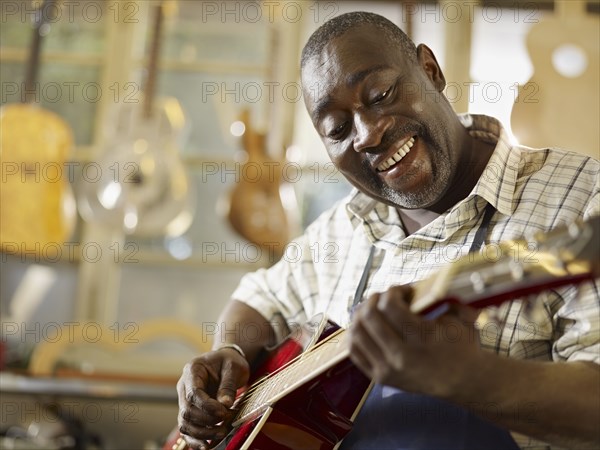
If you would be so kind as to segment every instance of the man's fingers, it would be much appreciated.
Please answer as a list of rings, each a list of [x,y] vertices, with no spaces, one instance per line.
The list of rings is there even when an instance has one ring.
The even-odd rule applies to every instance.
[[[188,422],[203,426],[213,426],[224,420],[228,417],[227,410],[224,406],[212,399],[216,407],[212,408],[207,405],[202,405],[202,407],[198,407],[194,405],[187,404],[186,406],[180,407],[180,417],[182,421],[181,423]]]
[[[238,377],[234,375],[233,363],[229,360],[223,364],[221,371],[220,381],[216,396],[218,401],[222,403],[225,407],[229,408],[233,405],[238,387]]]
[[[350,357],[353,363],[366,375],[371,378],[373,373],[373,369],[368,359],[363,355],[361,351],[356,348],[351,350]]]
[[[178,421],[181,435],[184,435],[191,448],[210,448],[206,440],[211,440],[211,445],[221,440],[226,434],[234,412],[229,409],[233,403],[238,384],[247,380],[249,371],[246,361],[240,356],[237,361],[221,352],[211,352],[194,359],[185,366],[181,377],[177,385],[177,389],[179,400],[179,412]]]
[[[247,362],[244,357],[243,357],[234,351],[232,352],[237,358],[226,359],[222,364],[216,396],[217,400],[222,403],[225,407],[230,408],[233,404],[236,397],[237,389],[241,387],[247,383],[249,375],[249,367]]]
[[[209,439],[218,441],[224,438],[227,434],[227,429],[225,425],[221,425],[213,427],[202,427],[192,423],[186,422],[179,426],[179,432],[184,435],[191,437],[198,440],[205,440]]]
[[[207,450],[210,448],[209,447],[208,443],[204,440],[196,439],[181,432],[181,429],[180,432],[186,443],[189,448],[193,450]]]
[[[222,405],[218,402],[211,398],[203,389],[196,387],[186,387],[186,391],[185,398],[188,404],[192,405],[205,411],[210,414],[216,414],[222,409]]]
[[[350,351],[351,359],[355,354],[357,365],[364,371],[368,368],[368,376],[374,376],[374,369],[386,358],[379,347],[369,334],[360,320],[354,322],[351,329],[352,337],[350,344]]]
[[[398,359],[402,351],[403,340],[403,336],[400,329],[391,326],[387,319],[380,312],[375,310],[371,314],[367,314],[360,324],[368,334],[374,345],[381,349],[382,357],[386,360],[393,366],[397,366],[399,363]]]
[[[204,383],[201,377],[192,377],[193,383],[188,380],[178,383],[178,391],[180,398],[179,403],[183,413],[188,417],[190,421],[204,425],[213,425],[224,419],[227,413],[227,409],[221,403],[214,399],[203,389]]]
[[[474,324],[477,320],[479,316],[480,311],[467,305],[460,305],[456,304],[451,306],[451,311],[459,320],[465,324]]]
[[[385,292],[383,292],[377,302],[376,307],[386,318],[391,324],[399,324],[405,322],[412,314],[410,311],[409,304],[411,292],[406,286],[397,286]]]

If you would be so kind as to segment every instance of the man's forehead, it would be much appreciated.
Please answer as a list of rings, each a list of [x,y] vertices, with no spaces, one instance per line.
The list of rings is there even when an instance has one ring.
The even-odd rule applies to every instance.
[[[398,68],[405,56],[396,43],[392,44],[389,37],[379,29],[371,24],[367,24],[348,30],[344,33],[329,40],[322,48],[320,52],[315,54],[305,62],[301,75],[304,96],[312,116],[318,117],[320,112],[326,110],[337,87],[353,88],[372,74]]]
[[[371,24],[367,24],[348,30],[344,33],[329,40],[321,49],[319,53],[313,55],[304,65],[302,72],[303,77],[314,74],[336,76],[341,74],[336,72],[342,69],[345,73],[349,71],[358,73],[369,69],[375,65],[391,65],[405,59],[401,46],[380,30]]]
[[[366,43],[357,43],[350,46],[338,46],[335,42],[331,42],[318,54],[306,61],[301,74],[303,88],[314,93],[317,88],[321,93],[342,85],[349,88],[354,87],[370,75],[399,67],[398,63],[402,56],[397,53],[380,53]]]

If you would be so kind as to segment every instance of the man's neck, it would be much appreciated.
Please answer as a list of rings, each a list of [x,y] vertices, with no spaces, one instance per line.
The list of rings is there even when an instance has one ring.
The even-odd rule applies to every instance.
[[[411,234],[430,223],[449,209],[467,197],[476,185],[494,150],[495,145],[488,143],[469,137],[468,144],[470,149],[459,163],[459,167],[464,168],[462,172],[456,174],[446,195],[437,203],[429,207],[421,209],[403,209],[397,208],[404,226],[407,234]]]
[[[424,209],[401,209],[397,209],[407,235],[413,234],[413,233],[427,225],[441,215],[438,213]]]
[[[462,157],[458,162],[458,169],[454,176],[446,193],[437,203],[426,208],[426,209],[439,214],[442,214],[467,197],[471,192],[477,183],[483,172],[495,148],[495,144],[488,143],[471,137],[465,144],[469,146],[469,151],[465,152]]]

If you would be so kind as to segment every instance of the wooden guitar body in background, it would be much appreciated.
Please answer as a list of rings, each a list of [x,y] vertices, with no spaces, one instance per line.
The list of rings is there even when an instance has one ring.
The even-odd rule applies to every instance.
[[[251,124],[249,110],[243,110],[240,120],[245,124],[245,131],[242,137],[243,145],[248,157],[247,161],[241,166],[239,181],[230,193],[227,217],[234,230],[247,240],[268,251],[272,251],[275,258],[279,258],[290,238],[288,219],[280,194],[280,186],[282,177],[283,163],[268,156],[266,150],[266,135],[256,131]]]
[[[513,132],[521,144],[536,147],[554,146],[580,152],[596,158],[600,158],[600,134],[597,127],[600,122],[600,70],[600,42],[599,38],[600,18],[585,12],[585,2],[578,0],[556,0],[554,16],[544,18],[537,24],[532,27],[527,37],[527,47],[534,69],[533,77],[524,85],[519,87],[519,94],[513,107],[511,122]],[[574,77],[567,77],[560,73],[553,64],[553,58],[556,50],[565,45],[576,46],[585,56],[588,65],[582,73]]]
[[[72,234],[76,220],[74,197],[69,182],[69,171],[66,163],[73,146],[73,135],[67,123],[56,114],[34,103],[42,39],[49,29],[47,24],[54,1],[46,0],[37,12],[25,82],[25,91],[22,95],[23,103],[5,105],[0,110],[0,161],[2,168],[2,177],[0,193],[0,244],[2,251],[47,257],[51,259],[61,252],[60,246]]]

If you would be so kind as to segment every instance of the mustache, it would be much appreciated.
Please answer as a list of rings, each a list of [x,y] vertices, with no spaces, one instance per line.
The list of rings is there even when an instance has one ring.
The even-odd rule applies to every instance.
[[[372,153],[377,154],[386,152],[390,147],[401,139],[407,136],[414,136],[416,135],[427,140],[429,140],[430,135],[426,128],[421,124],[416,122],[409,122],[402,125],[386,131],[379,145],[373,148]]]

